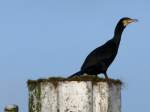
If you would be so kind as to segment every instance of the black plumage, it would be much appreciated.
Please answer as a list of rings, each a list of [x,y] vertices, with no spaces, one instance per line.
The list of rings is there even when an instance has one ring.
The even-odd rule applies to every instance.
[[[78,75],[83,75],[85,73],[89,75],[97,75],[101,73],[103,73],[104,74],[106,79],[108,79],[107,72],[107,70],[108,68],[115,58],[117,54],[121,38],[122,33],[126,26],[130,23],[138,21],[136,19],[132,19],[127,17],[123,17],[125,18],[120,19],[116,26],[114,33],[114,35],[112,39],[111,39],[101,46],[92,51],[86,58],[82,66],[81,65],[81,70],[78,72],[74,74],[69,77],[70,78],[77,75],[80,76]]]

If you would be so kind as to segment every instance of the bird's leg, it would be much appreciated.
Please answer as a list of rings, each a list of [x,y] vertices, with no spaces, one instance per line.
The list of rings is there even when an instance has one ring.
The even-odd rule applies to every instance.
[[[109,79],[107,73],[104,73],[105,79],[108,80]]]
[[[109,85],[111,85],[111,81],[108,77],[107,73],[105,71],[104,75],[106,80]]]
[[[95,82],[97,80],[98,76],[97,74],[95,75],[94,76]]]
[[[97,81],[98,76],[97,75],[93,75],[92,77],[92,81],[95,82]]]
[[[94,75],[96,79],[98,76],[98,75]]]

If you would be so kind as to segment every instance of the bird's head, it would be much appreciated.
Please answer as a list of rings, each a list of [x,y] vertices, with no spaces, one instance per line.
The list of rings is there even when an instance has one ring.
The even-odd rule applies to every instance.
[[[128,24],[133,23],[134,23],[138,21],[137,19],[133,19],[126,17],[123,18],[119,21],[125,28]]]
[[[126,26],[130,24],[130,23],[134,23],[138,21],[137,19],[132,19],[128,17],[124,17],[120,19],[116,26],[115,31],[115,35],[119,35],[122,34],[122,33]]]

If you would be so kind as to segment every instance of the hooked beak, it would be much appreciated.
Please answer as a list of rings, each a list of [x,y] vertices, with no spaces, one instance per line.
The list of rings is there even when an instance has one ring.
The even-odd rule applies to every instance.
[[[139,21],[136,19],[130,19],[129,18],[128,23],[134,23]]]
[[[131,18],[123,20],[123,25],[126,26],[131,23],[134,23],[138,21],[137,19],[129,19]]]

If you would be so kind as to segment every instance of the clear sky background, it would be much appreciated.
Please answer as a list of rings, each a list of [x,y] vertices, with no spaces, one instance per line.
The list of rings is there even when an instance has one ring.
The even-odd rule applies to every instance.
[[[109,76],[116,79],[118,78],[122,80],[125,84],[122,91],[122,112],[149,112],[150,98],[150,56],[150,0],[117,0],[113,1],[107,0],[0,0],[0,76],[1,74],[0,83],[0,111],[2,111],[5,105],[14,103],[19,105],[21,112],[28,112],[28,93],[26,81],[29,79],[35,79],[53,76],[67,76],[79,70],[86,56],[95,48],[101,45],[113,36],[114,29],[119,19],[126,16],[129,17],[139,19],[139,22],[128,26],[123,33],[118,55],[114,62],[110,67],[108,71]]]

